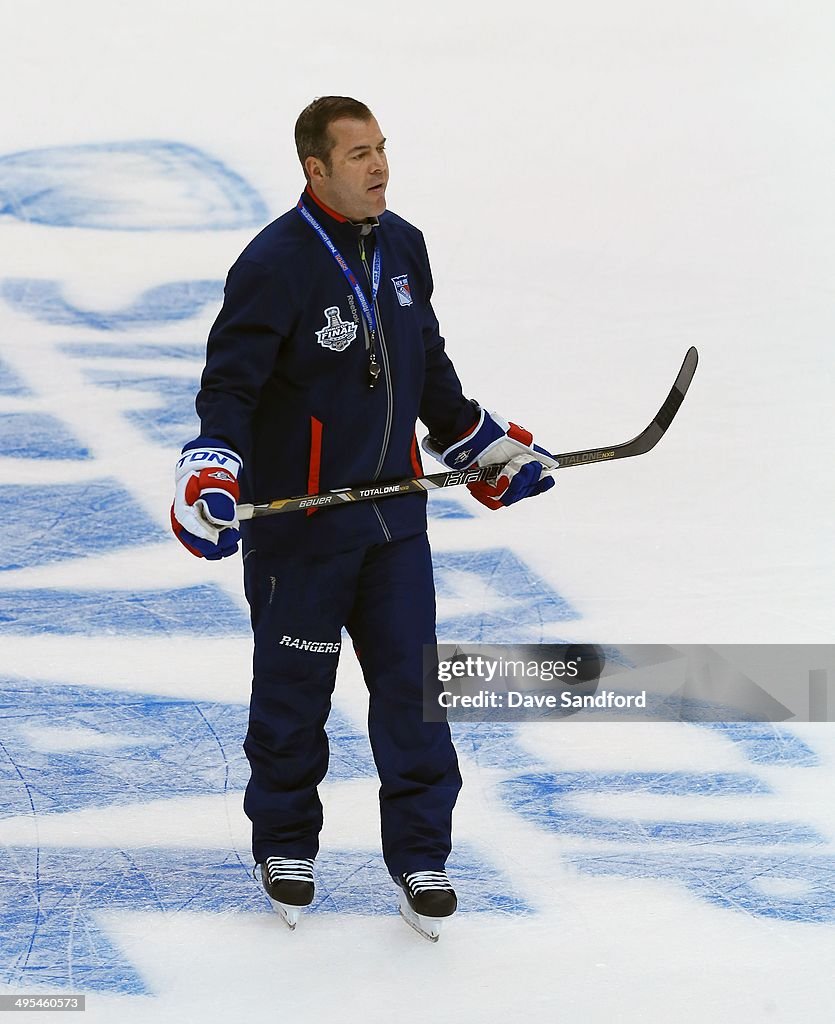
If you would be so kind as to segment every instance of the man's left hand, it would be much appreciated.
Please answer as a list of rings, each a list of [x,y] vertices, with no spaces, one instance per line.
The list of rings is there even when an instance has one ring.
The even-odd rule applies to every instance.
[[[543,469],[555,469],[559,465],[550,452],[535,443],[531,432],[493,412],[480,409],[478,420],[468,431],[445,449],[429,436],[422,443],[423,448],[450,469],[481,467],[497,464],[503,467],[495,483],[480,482],[467,485],[472,494],[483,504],[492,509],[506,507],[524,498],[543,493],[554,485],[553,477],[542,477]]]

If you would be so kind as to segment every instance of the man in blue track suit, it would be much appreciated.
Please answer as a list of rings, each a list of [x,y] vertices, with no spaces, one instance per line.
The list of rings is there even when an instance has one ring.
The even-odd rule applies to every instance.
[[[431,306],[432,277],[422,233],[386,208],[387,162],[381,128],[366,105],[345,97],[321,97],[306,107],[296,123],[296,145],[307,183],[298,204],[259,233],[228,272],[223,306],[209,334],[206,364],[196,402],[202,434],[184,447],[177,464],[172,526],[180,541],[195,555],[214,559],[233,554],[242,538],[245,589],[254,633],[253,690],[245,749],[252,771],[243,806],[253,825],[253,855],[270,899],[291,927],[312,897],[323,810],[316,791],[328,767],[327,721],[344,626],[353,642],[369,692],[369,736],[379,776],[382,847],[386,866],[400,888],[403,916],[432,939],[457,905],[444,868],[451,846],[451,815],[462,782],[447,723],[423,722],[423,645],[435,643],[435,599],[424,493],[237,522],[236,500],[254,502],[424,474],[414,432],[418,418],[430,429],[424,446],[451,469],[498,462],[507,463],[496,485],[472,484],[474,496],[493,509],[546,490],[554,481],[540,472],[553,462],[527,432],[465,398]]]

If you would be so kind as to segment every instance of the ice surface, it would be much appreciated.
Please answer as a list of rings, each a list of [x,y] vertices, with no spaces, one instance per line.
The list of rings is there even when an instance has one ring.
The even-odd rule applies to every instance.
[[[251,877],[243,752],[251,658],[239,563],[198,564],[168,534],[173,455],[196,429],[192,398],[226,271],[256,229],[293,205],[303,184],[291,137],[296,115],[314,96],[336,91],[368,100],[388,138],[391,208],[423,228],[434,266],[436,310],[467,393],[529,427],[550,450],[567,451],[628,440],[657,410],[689,345],[699,346],[701,367],[669,434],[649,456],[561,473],[550,495],[495,516],[458,492],[431,498],[440,638],[452,642],[590,641],[617,644],[830,643],[835,615],[832,245],[834,125],[831,3],[569,4],[322,5],[315,15],[259,0],[191,7],[152,0],[128,7],[91,0],[82,5],[12,4],[0,83],[14,102],[0,151],[0,654],[0,992],[87,994],[87,1021],[502,1022],[831,1022],[835,947],[835,736],[830,725],[622,723],[455,724],[464,777],[451,870],[463,907],[434,947],[403,927],[379,854],[377,782],[365,732],[367,694],[347,643],[335,696],[317,901],[291,936]]]

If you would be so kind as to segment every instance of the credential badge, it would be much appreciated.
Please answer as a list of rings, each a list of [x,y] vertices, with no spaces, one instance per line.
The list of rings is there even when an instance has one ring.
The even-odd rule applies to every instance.
[[[391,279],[397,295],[398,300],[401,306],[410,306],[413,302],[407,275],[401,275]]]
[[[330,306],[323,311],[327,322],[324,328],[315,332],[320,345],[337,352],[343,352],[357,335],[357,324],[342,321],[338,306]]]

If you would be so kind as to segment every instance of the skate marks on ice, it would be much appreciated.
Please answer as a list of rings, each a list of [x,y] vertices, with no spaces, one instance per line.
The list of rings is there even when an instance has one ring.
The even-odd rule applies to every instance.
[[[141,975],[110,939],[97,917],[100,911],[133,913],[276,914],[262,888],[236,854],[216,849],[114,848],[60,848],[6,847],[0,882],[5,902],[0,914],[0,983],[17,990],[73,990],[127,994],[153,994]],[[398,912],[397,891],[379,856],[357,851],[326,851],[316,860],[317,896],[304,915],[330,913],[394,917]],[[454,870],[465,913],[528,913],[528,908],[517,899],[506,896],[508,880],[466,851],[457,852]],[[294,936],[276,919],[276,940],[303,941],[304,918]]]
[[[189,701],[87,687],[5,679],[0,689],[0,714],[5,722],[0,752],[0,831],[5,853],[0,871],[0,982],[10,986],[148,994],[148,987],[128,959],[112,943],[97,916],[100,911],[227,914],[232,913],[274,913],[262,887],[252,879],[250,864],[233,849],[171,848],[143,839],[134,846],[112,846],[112,830],[90,834],[91,817],[80,818],[78,812],[124,808],[141,817],[152,802],[224,793],[238,801],[249,774],[240,744],[248,712],[244,705]],[[307,913],[396,915],[398,896],[378,853],[328,849],[316,860],[317,898]],[[500,874],[477,853],[462,844],[451,861],[466,913],[519,914],[531,912]],[[367,739],[333,711],[328,728],[332,749],[329,777],[334,780],[376,777]]]
[[[87,555],[104,553],[124,548],[127,535],[138,545],[159,543],[168,537],[138,506],[131,493],[110,478],[76,483],[27,485],[7,484],[0,489],[6,514],[0,520],[0,570],[5,571],[41,566]]]
[[[261,226],[268,218],[268,210],[257,192],[239,175],[210,155],[183,143],[161,140],[137,140],[48,147],[0,156],[0,213],[28,222],[57,227],[78,227],[102,230],[220,230]]]
[[[433,552],[433,561],[438,602],[438,637],[440,642],[465,643],[495,642],[498,636],[506,643],[535,643],[561,640],[560,630],[563,624],[579,618],[579,612],[545,580],[537,574],[509,548],[486,548],[477,550]]]
[[[0,358],[0,397],[11,396],[18,397],[31,396],[31,392],[22,379],[6,361]]]
[[[246,705],[182,699],[102,688],[15,679],[0,680],[0,713],[3,723],[3,749],[0,762],[0,835],[4,819],[146,803],[150,801],[243,791],[250,775],[241,745],[249,716]],[[335,779],[374,778],[375,774],[367,738],[352,729],[336,711],[331,712],[328,729],[333,748],[328,777]]]
[[[135,806],[139,815],[149,802],[192,795],[229,793],[243,788],[248,772],[239,744],[247,714],[244,705],[188,701],[85,687],[9,680],[2,686],[4,731],[0,816],[6,851],[0,885],[5,891],[0,952],[7,967],[2,980],[10,986],[146,994],[149,987],[96,920],[98,911],[185,913],[274,913],[265,894],[235,850],[169,848],[142,842],[136,848],[67,846],[56,841],[61,832],[79,841],[72,813],[94,807]],[[631,820],[580,814],[570,804],[575,795],[607,794],[613,799],[634,792],[651,796],[697,796],[710,809],[720,797],[766,798],[770,788],[753,774],[651,773],[513,773],[532,760],[514,743],[514,726],[503,724],[501,737],[471,737],[472,725],[456,730],[464,751],[479,750],[484,766],[505,767],[510,778],[497,791],[517,814],[547,831],[599,843],[593,851],[554,853],[583,874],[675,881],[700,898],[727,909],[788,921],[832,923],[835,918],[835,856],[807,851],[824,840],[807,825],[763,823],[724,835],[711,824],[666,821],[658,829]],[[397,895],[376,852],[324,850],[317,861],[317,896],[308,913],[395,915]],[[460,845],[449,865],[461,898],[462,911],[519,915],[533,912],[483,857]],[[331,777],[338,779],[375,777],[366,739],[334,713],[328,726],[332,747]],[[731,736],[761,764],[813,766],[815,754],[798,739],[782,744],[779,733],[766,754],[767,729],[740,725]],[[24,846],[27,829],[34,841]]]
[[[0,452],[4,458],[19,459],[85,460],[92,458],[89,449],[75,438],[59,418],[50,414],[37,412],[17,412],[9,411],[0,415]]]
[[[225,637],[246,636],[249,625],[245,612],[213,583],[171,589],[78,590],[59,588],[18,589],[0,589],[0,635],[34,636],[43,635],[109,636],[159,636],[163,634],[214,637],[218,635],[217,621],[222,621]]]
[[[121,632],[132,635],[213,633],[220,615],[227,635],[246,635],[249,627],[244,610],[212,583],[163,590],[135,588],[105,591],[95,588],[0,588],[0,632],[33,635],[38,633],[91,634]],[[91,482],[87,484],[4,488],[5,501],[14,505],[15,517],[0,525],[0,545],[5,540],[2,569],[11,570],[58,563],[67,559],[122,550],[126,522],[133,522],[134,537],[145,535],[150,542],[168,539],[145,519],[127,494],[113,482]],[[479,642],[499,634],[527,643],[556,639],[560,621],[572,616],[567,604],[543,582],[537,591],[529,569],[507,548],[476,553],[443,553],[436,557],[436,580],[442,595],[439,601],[438,635],[457,636],[461,642]],[[56,509],[85,508],[84,518],[62,513],[45,523],[43,517],[43,501]],[[502,591],[515,587],[515,593],[490,594],[498,579]],[[115,508],[125,509],[119,520],[112,517]],[[500,577],[494,571],[496,564],[504,568]]]
[[[638,851],[625,853],[569,855],[565,860],[582,873],[590,876],[666,880],[685,886],[692,895],[724,909],[777,921],[835,925],[835,856],[829,854],[811,855],[792,851],[765,855],[754,853],[702,853],[695,847],[682,854]]]
[[[501,788],[503,797],[517,813],[550,831],[619,843],[669,842],[702,846],[706,844],[737,845],[824,844],[824,838],[813,829],[800,823],[763,821],[653,820],[638,814],[633,818],[603,817],[577,809],[590,794],[603,794],[607,799],[595,802],[617,811],[619,802],[632,807],[664,806],[667,797],[693,797],[705,802],[707,814],[714,799],[718,808],[723,797],[764,797],[772,792],[766,784],[755,777],[737,773],[655,772],[599,773],[563,772],[524,775],[505,782]]]
[[[761,723],[709,723],[688,728],[704,728],[735,744],[753,765],[752,773],[716,772],[527,772],[506,780],[498,786],[501,797],[514,811],[538,827],[560,836],[595,841],[595,848],[577,852],[563,849],[561,860],[587,876],[652,879],[675,882],[700,899],[728,910],[789,922],[835,924],[835,860],[828,837],[802,821],[780,820],[766,805],[776,790],[755,771],[759,767],[784,767],[798,772],[819,762],[811,747],[783,728]]]
[[[240,606],[213,583],[165,589],[144,589],[124,580],[124,589],[103,590],[95,587],[25,587],[25,577],[17,576],[17,585],[0,577],[0,635],[77,634],[88,635],[120,633],[138,635],[175,633],[204,634],[212,632],[218,615],[222,615],[228,635],[247,635],[248,619]],[[131,494],[113,480],[94,480],[82,483],[49,485],[8,485],[0,489],[7,514],[0,522],[0,570],[6,572],[74,563],[83,582],[86,561],[94,556],[125,551],[125,535],[132,536],[136,543],[159,544],[170,538],[141,511]]]
[[[715,735],[723,737],[735,745],[752,765],[792,767],[796,768],[813,767],[819,764],[819,758],[815,751],[798,736],[787,730],[769,723],[751,722],[705,722],[698,725]]]
[[[0,521],[0,572],[75,565],[79,586],[26,586],[25,572],[11,581],[0,576],[0,635],[77,634],[98,635],[119,633],[135,635],[172,634],[206,635],[212,633],[220,615],[227,635],[246,636],[249,630],[248,618],[240,605],[213,583],[167,588],[143,588],[114,574],[114,588],[106,590],[83,583],[94,557],[126,552],[125,537],[132,537],[132,546],[161,545],[171,538],[142,511],[132,494],[113,479],[74,483],[34,485],[5,485],[0,491],[7,514]]]

